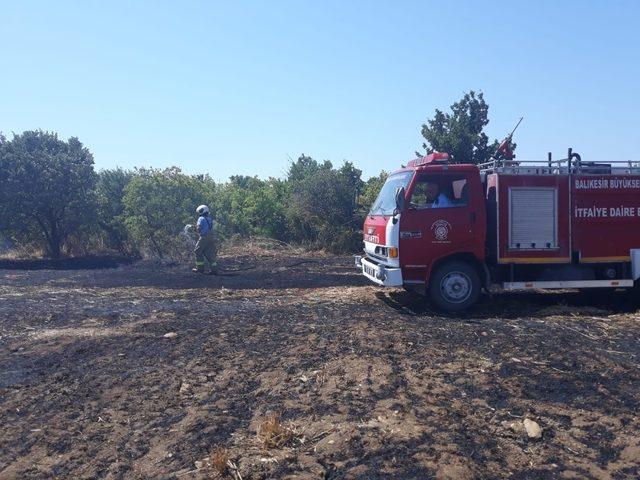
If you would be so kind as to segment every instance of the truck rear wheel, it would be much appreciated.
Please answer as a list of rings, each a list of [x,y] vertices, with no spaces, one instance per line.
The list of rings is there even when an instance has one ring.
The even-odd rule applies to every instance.
[[[430,298],[437,308],[445,311],[452,312],[460,311],[470,307],[479,299],[481,285],[479,277],[475,269],[467,263],[462,261],[451,261],[438,268],[431,278],[429,288]]]

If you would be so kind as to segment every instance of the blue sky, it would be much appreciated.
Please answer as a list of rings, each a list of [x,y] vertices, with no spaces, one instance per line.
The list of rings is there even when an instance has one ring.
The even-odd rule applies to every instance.
[[[502,138],[522,115],[526,118],[516,135],[519,159],[544,159],[548,150],[561,157],[571,145],[586,160],[640,160],[640,1],[430,2],[322,1],[189,2],[149,1],[125,2],[1,1],[0,44],[0,130],[6,134],[37,128],[56,131],[63,137],[76,136],[93,151],[97,168],[179,165],[188,173],[209,173],[221,181],[233,174],[283,176],[290,160],[302,153],[339,163],[352,160],[368,176],[406,161],[421,144],[420,127],[436,108],[445,109],[469,89],[482,90],[490,106],[489,136]]]

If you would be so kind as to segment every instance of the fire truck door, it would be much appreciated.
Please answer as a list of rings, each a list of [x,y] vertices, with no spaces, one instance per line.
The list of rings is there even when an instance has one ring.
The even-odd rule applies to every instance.
[[[481,250],[484,246],[484,237],[485,231],[481,226],[485,216],[479,217],[484,213],[483,206],[474,201],[477,195],[470,195],[475,186],[471,182],[471,175],[449,174],[422,174],[415,179],[409,194],[409,200],[400,219],[400,260],[403,271],[403,277],[408,281],[425,281],[427,272],[434,260],[455,252],[468,251],[474,252],[478,246]]]

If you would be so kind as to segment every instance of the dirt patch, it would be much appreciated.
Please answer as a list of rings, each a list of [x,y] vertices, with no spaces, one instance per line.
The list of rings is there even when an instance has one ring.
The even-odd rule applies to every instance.
[[[293,253],[286,250],[273,253],[261,251],[227,253],[220,261],[228,275],[213,277],[192,275],[188,266],[161,266],[147,262],[107,270],[39,271],[0,270],[0,466],[0,478],[311,478],[338,479],[415,478],[637,478],[640,473],[640,422],[637,411],[640,405],[640,320],[637,297],[621,293],[596,301],[578,293],[494,295],[472,311],[454,318],[437,315],[421,300],[401,290],[382,290],[370,285],[354,272],[351,258]],[[541,428],[541,438],[530,438],[523,425],[526,417]],[[264,442],[269,427],[277,441]]]

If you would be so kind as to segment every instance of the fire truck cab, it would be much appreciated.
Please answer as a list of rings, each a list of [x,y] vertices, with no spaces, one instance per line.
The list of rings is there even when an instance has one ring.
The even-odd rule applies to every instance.
[[[363,231],[364,255],[356,257],[356,265],[368,279],[382,286],[403,287],[427,294],[438,308],[449,311],[466,309],[478,300],[481,290],[496,286],[506,290],[560,288],[631,288],[640,276],[640,165],[629,162],[587,163],[569,149],[568,158],[543,162],[493,161],[483,165],[453,164],[445,153],[435,153],[411,161],[404,167],[390,174],[366,218]]]

